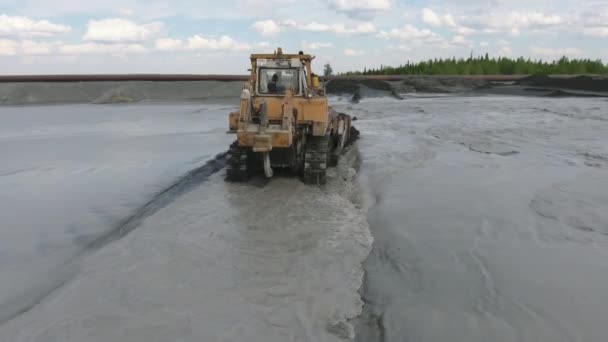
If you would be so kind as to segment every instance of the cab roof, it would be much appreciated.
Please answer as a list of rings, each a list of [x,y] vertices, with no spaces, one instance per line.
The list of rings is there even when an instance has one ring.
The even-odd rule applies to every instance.
[[[314,56],[307,54],[300,53],[296,54],[285,54],[282,52],[282,48],[279,47],[274,53],[270,54],[252,54],[250,58],[253,61],[259,59],[294,59],[294,58],[307,61],[314,59]]]
[[[306,54],[301,54],[303,55],[297,54],[252,54],[251,57],[252,60],[261,59],[291,59],[295,58],[303,60],[312,60],[314,57],[310,55]]]

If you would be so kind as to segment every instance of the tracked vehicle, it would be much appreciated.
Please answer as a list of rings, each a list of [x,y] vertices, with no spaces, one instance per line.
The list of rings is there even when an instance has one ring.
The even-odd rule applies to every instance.
[[[314,56],[302,53],[294,54],[284,54],[280,47],[272,54],[251,54],[250,78],[241,91],[239,111],[229,114],[229,131],[236,134],[236,139],[229,149],[227,157],[226,179],[230,181],[244,181],[259,172],[270,178],[274,173],[273,169],[279,168],[300,176],[303,182],[310,184],[325,184],[327,167],[335,165],[339,156],[345,147],[357,138],[358,132],[352,125],[353,119],[348,115],[336,111],[329,107],[325,90],[317,75],[313,75],[311,66]]]

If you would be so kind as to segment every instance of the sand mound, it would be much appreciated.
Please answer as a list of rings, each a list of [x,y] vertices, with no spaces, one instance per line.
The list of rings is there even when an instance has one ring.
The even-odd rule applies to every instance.
[[[604,92],[608,91],[608,78],[600,76],[582,76],[563,78],[552,77],[545,75],[533,75],[517,82],[518,85],[567,89],[591,91],[600,92]]]
[[[126,82],[96,82],[52,83],[0,83],[0,104],[9,105],[38,104],[73,103],[94,103],[98,104],[117,103],[128,103],[146,100],[153,101],[194,101],[207,100],[238,99],[243,82],[197,81],[181,82],[124,81]]]

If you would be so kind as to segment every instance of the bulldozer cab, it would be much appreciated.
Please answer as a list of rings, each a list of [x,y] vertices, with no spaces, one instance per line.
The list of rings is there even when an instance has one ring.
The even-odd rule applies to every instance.
[[[313,58],[309,55],[299,54],[295,55],[291,54],[283,54],[280,48],[273,54],[255,54],[251,55],[252,71],[251,80],[255,85],[253,90],[255,96],[263,97],[270,96],[285,96],[287,90],[291,90],[292,96],[304,96],[308,91],[309,85],[311,81],[310,76],[310,63]]]
[[[258,70],[258,95],[284,95],[288,89],[291,89],[293,94],[298,95],[300,94],[302,88],[300,82],[301,77],[299,68],[260,67]]]
[[[328,106],[328,99],[318,77],[311,72],[311,63],[314,57],[300,52],[296,54],[283,54],[280,47],[273,54],[251,54],[251,75],[241,92],[239,110],[229,114],[229,131],[236,133],[236,139],[230,147],[227,163],[227,180],[244,180],[261,167],[266,177],[273,177],[273,168],[288,169],[293,172],[298,172],[306,183],[324,184],[327,166],[335,163],[338,154],[350,140],[351,124],[350,116],[337,112]]]

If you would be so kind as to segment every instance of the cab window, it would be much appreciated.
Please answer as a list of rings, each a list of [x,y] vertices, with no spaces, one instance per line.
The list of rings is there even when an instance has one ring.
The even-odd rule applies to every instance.
[[[296,68],[259,68],[258,92],[261,94],[285,94],[286,90],[292,87],[295,94],[299,94],[298,69]]]

